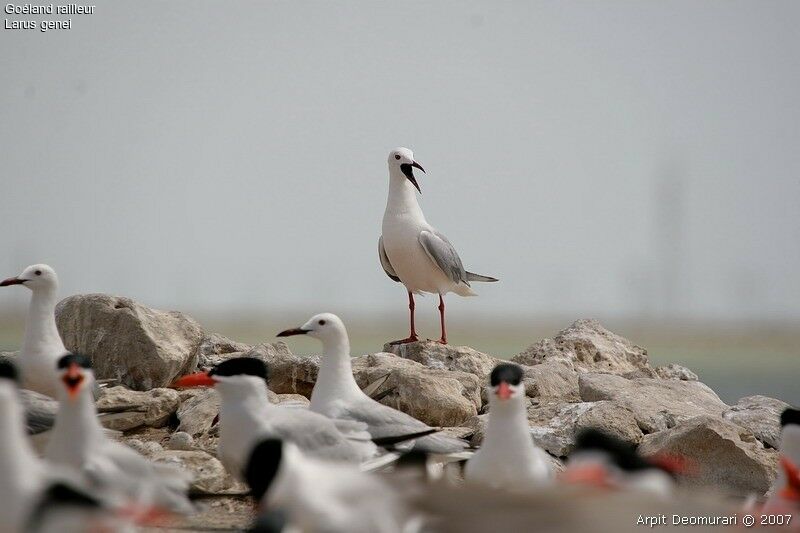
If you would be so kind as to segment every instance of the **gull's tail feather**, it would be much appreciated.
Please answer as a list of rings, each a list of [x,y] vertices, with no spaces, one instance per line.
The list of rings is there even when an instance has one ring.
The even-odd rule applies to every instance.
[[[500,281],[496,278],[477,274],[467,271],[466,273],[467,281],[488,282],[495,282]]]
[[[457,438],[439,434],[433,434],[421,438],[415,441],[413,450],[437,454],[449,454],[464,451],[469,448],[469,444],[465,441]]]

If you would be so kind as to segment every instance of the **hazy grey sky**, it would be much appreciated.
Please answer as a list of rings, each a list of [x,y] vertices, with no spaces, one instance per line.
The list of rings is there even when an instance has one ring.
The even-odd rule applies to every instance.
[[[381,271],[375,251],[387,189],[386,155],[395,146],[409,146],[428,172],[420,180],[427,219],[452,238],[469,269],[502,278],[501,284],[479,286],[480,300],[449,299],[452,307],[474,315],[500,313],[628,316],[664,310],[691,318],[800,318],[800,138],[799,2],[742,1],[598,2],[139,2],[98,2],[95,16],[73,16],[73,30],[48,32],[0,30],[0,142],[3,148],[0,206],[0,277],[15,274],[31,262],[49,262],[61,274],[63,294],[99,291],[127,295],[157,307],[226,312],[251,309],[403,310],[405,293]],[[0,293],[0,311],[19,305],[28,295],[11,290]]]

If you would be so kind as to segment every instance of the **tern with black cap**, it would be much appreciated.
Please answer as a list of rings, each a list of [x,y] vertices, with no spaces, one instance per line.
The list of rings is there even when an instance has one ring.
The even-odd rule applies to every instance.
[[[222,362],[207,372],[198,372],[178,379],[172,386],[177,388],[204,386],[213,387],[220,394],[220,438],[218,446],[218,456],[231,474],[242,478],[248,455],[257,441],[269,438],[276,438],[292,442],[311,457],[360,463],[375,457],[379,452],[364,424],[347,420],[336,420],[305,409],[284,407],[272,404],[268,398],[267,378],[268,372],[266,364],[259,359],[248,357],[237,357]]]
[[[422,193],[413,171],[414,167],[424,172],[421,165],[414,160],[413,153],[409,148],[398,148],[389,153],[388,162],[390,180],[388,198],[382,224],[382,233],[378,243],[379,259],[386,274],[394,281],[402,283],[407,288],[410,316],[410,333],[408,337],[392,343],[399,344],[418,341],[415,325],[415,294],[427,293],[438,294],[441,332],[440,343],[447,344],[444,297],[449,291],[464,296],[475,296],[469,282],[495,282],[496,278],[475,274],[466,270],[455,248],[445,235],[436,230],[427,222],[416,197],[417,192]]]
[[[540,486],[549,482],[553,475],[552,463],[547,453],[535,445],[531,436],[527,418],[527,401],[522,367],[509,363],[501,363],[494,368],[490,375],[490,382],[488,390],[489,402],[489,419],[481,447],[467,463],[465,469],[465,479],[471,482],[476,482],[496,488],[511,489],[520,489]]]
[[[793,513],[795,519],[800,519],[800,409],[788,407],[784,410],[781,416],[781,439],[779,447],[780,452],[778,474],[769,498],[762,512],[767,514],[774,513]]]
[[[59,388],[56,380],[55,365],[58,358],[67,353],[56,326],[55,317],[55,307],[58,301],[58,278],[55,271],[49,265],[37,264],[26,267],[19,275],[0,281],[0,287],[23,286],[32,291],[25,327],[25,332],[18,359],[23,388],[32,390],[51,397],[56,398]]]

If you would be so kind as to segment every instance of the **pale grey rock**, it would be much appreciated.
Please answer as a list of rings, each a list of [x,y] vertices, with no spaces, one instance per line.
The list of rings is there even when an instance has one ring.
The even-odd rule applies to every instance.
[[[145,425],[152,427],[163,427],[177,410],[180,403],[180,398],[178,392],[172,389],[161,388],[153,389],[145,392],[132,390],[122,386],[117,386],[101,389],[96,404],[99,413],[109,413],[103,417],[104,426],[110,429],[125,431]]]
[[[269,375],[268,380],[270,389],[277,394],[299,394],[309,398],[317,376],[319,365],[319,356],[298,356],[291,353],[285,343],[278,342],[273,344],[260,344],[255,346],[243,356],[260,358],[267,363]]]
[[[710,388],[698,381],[686,381],[645,378],[628,379],[611,374],[583,373],[578,376],[581,399],[588,402],[610,400],[630,410],[644,433],[652,433],[672,427],[682,421],[701,415],[720,416],[728,408]]]
[[[655,369],[657,376],[663,379],[667,379],[689,381],[696,381],[700,378],[693,371],[681,365],[675,363],[671,363],[666,365],[660,366]]]
[[[177,467],[191,473],[193,477],[190,492],[197,494],[223,494],[238,493],[242,491],[243,487],[232,479],[228,474],[218,459],[203,451],[165,450],[152,456],[153,461]]]
[[[180,406],[177,411],[177,417],[179,421],[178,431],[183,431],[194,437],[207,433],[211,429],[214,420],[219,413],[219,408],[220,402],[218,394],[212,389],[208,388],[201,389],[193,389],[192,394]]]
[[[125,441],[127,445],[139,453],[147,457],[152,457],[165,449],[157,442],[153,441],[145,441],[138,439],[130,439]]]
[[[202,328],[192,319],[178,312],[162,311],[148,308],[128,298],[99,294],[88,294],[69,297],[59,303],[56,309],[57,326],[67,349],[73,352],[84,354],[91,358],[95,374],[99,379],[112,378],[132,389],[143,390],[167,386],[180,376],[194,370],[197,365],[197,352],[204,336]]]
[[[391,391],[379,401],[384,404],[400,410],[432,426],[458,426],[477,413],[481,405],[480,391],[481,385],[479,378],[473,374],[463,372],[432,369],[416,362],[386,353],[380,353],[353,358],[354,377],[361,388],[389,375],[379,391]]]
[[[633,412],[629,409],[612,401],[599,401],[593,403],[590,409],[578,415],[574,427],[574,434],[575,438],[582,430],[591,429],[599,429],[623,441],[637,446],[643,438],[643,433],[639,427]]]
[[[682,421],[675,427],[645,436],[638,451],[646,456],[650,455],[667,454],[682,456],[690,460],[694,471],[691,476],[686,476],[686,482],[691,485],[712,486],[738,496],[744,496],[754,493],[762,495],[768,491],[776,475],[778,453],[774,450],[764,448],[748,430],[715,416],[700,416]]]
[[[743,398],[723,413],[723,418],[747,429],[753,433],[756,438],[765,444],[775,449],[779,448],[781,434],[780,417],[782,412],[790,406],[785,402],[769,397],[757,395]]]
[[[190,450],[194,449],[194,438],[189,434],[182,431],[178,431],[170,435],[167,445],[167,448],[174,450]]]
[[[198,360],[198,367],[203,368],[209,368],[214,366],[227,359],[241,355],[250,351],[253,347],[247,344],[234,341],[216,333],[206,334],[197,350]]]
[[[430,368],[464,372],[476,375],[483,382],[487,381],[489,375],[493,369],[501,360],[495,357],[485,354],[466,346],[460,346],[444,345],[436,341],[421,341],[412,343],[396,345],[384,344],[384,352],[391,353],[403,358],[418,362]]]
[[[526,388],[526,396],[543,400],[561,400],[569,402],[580,402],[580,396],[578,382],[578,374],[570,365],[557,362],[546,362],[530,366],[521,365],[524,372],[524,381]]]
[[[532,345],[511,360],[524,365],[536,365],[546,361],[572,364],[578,371],[601,372],[623,374],[650,369],[646,350],[604,328],[597,320],[582,319],[556,334],[552,339],[544,339]]]

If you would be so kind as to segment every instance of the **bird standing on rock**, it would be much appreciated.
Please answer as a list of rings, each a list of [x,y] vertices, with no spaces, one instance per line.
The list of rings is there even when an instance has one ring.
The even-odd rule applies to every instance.
[[[22,387],[55,398],[59,395],[56,373],[56,361],[67,352],[57,329],[55,319],[55,307],[57,302],[58,278],[55,272],[50,266],[43,264],[27,266],[18,276],[6,279],[0,282],[0,287],[19,285],[24,286],[32,291],[25,328],[24,338],[17,361],[22,380]]]
[[[382,224],[382,235],[378,242],[379,259],[384,270],[391,279],[404,285],[408,293],[410,316],[410,336],[391,344],[400,344],[418,341],[415,326],[415,311],[414,294],[434,293],[439,295],[439,305],[441,332],[440,343],[447,344],[444,295],[451,291],[462,296],[476,296],[470,285],[471,281],[496,282],[496,278],[476,274],[466,271],[458,254],[451,242],[427,222],[416,198],[416,192],[422,193],[413,171],[414,167],[424,172],[423,167],[415,161],[411,149],[398,148],[389,153],[388,162],[390,180],[388,198]]]

